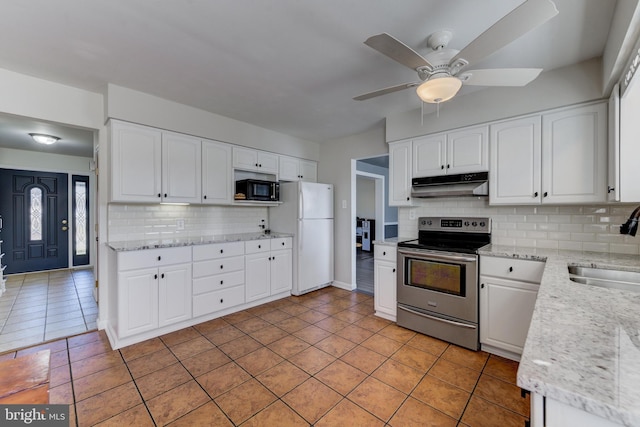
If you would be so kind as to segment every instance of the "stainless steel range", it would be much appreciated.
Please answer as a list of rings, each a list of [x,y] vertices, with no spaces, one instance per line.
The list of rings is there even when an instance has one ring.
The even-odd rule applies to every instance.
[[[397,324],[404,327],[474,350],[479,350],[478,301],[478,248],[491,243],[491,219],[484,217],[421,217],[418,222],[419,226],[419,239],[398,243],[397,306]]]

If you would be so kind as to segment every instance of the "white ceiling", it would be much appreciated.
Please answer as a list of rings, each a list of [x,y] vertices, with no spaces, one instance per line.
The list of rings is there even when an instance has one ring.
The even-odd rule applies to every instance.
[[[415,72],[400,65],[363,44],[366,37],[383,32],[391,34],[421,53],[427,53],[426,38],[435,31],[447,28],[455,33],[449,47],[461,49],[508,12],[521,4],[523,0],[332,0],[312,1],[290,0],[94,0],[0,0],[0,67],[14,71],[97,92],[103,92],[107,83],[113,83],[287,134],[318,142],[364,131],[381,124],[386,116],[418,108],[420,104],[412,89],[365,101],[351,100],[356,95],[393,85],[417,80]],[[477,64],[474,68],[511,67],[539,67],[550,70],[602,55],[616,0],[555,0],[559,14],[551,20]],[[0,122],[0,143],[7,138],[7,120]],[[474,89],[464,87],[455,102]]]

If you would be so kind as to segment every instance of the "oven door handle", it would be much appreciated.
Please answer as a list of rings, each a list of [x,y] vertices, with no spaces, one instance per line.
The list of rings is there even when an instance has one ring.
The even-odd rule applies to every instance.
[[[422,257],[428,256],[427,257],[437,260],[449,261],[468,262],[473,262],[477,261],[477,256],[467,256],[456,254],[439,252],[437,251],[414,251],[402,249],[398,249],[398,254]]]
[[[398,305],[397,308],[411,313],[428,319],[445,323],[450,324],[456,326],[463,327],[471,329],[476,329],[476,326],[474,325],[467,324],[453,321],[425,314],[418,311],[413,310],[400,305]]]

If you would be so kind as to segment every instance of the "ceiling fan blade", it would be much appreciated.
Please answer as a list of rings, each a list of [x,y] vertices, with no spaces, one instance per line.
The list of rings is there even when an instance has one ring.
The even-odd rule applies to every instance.
[[[365,100],[390,93],[396,92],[402,90],[413,87],[416,87],[423,82],[414,82],[412,83],[406,83],[386,88],[378,90],[357,96],[352,99],[360,101]]]
[[[527,0],[522,4],[501,19],[474,40],[457,54],[451,61],[452,64],[458,59],[463,59],[470,64],[482,59],[486,57],[537,27],[541,25],[556,15],[558,11],[552,0]]]
[[[538,68],[506,68],[502,69],[491,69],[469,70],[462,73],[457,76],[462,80],[465,85],[476,86],[524,86],[538,77],[542,69]]]
[[[364,43],[381,53],[398,62],[414,70],[421,67],[432,67],[432,65],[423,57],[408,46],[387,33],[383,33],[369,37]]]

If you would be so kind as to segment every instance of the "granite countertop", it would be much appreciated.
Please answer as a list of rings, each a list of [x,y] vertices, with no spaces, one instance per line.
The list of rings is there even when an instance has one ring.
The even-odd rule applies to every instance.
[[[201,236],[178,239],[139,240],[135,241],[108,242],[108,246],[115,251],[132,251],[149,249],[177,247],[219,243],[254,240],[291,237],[294,235],[287,233],[271,232],[269,235],[262,232],[255,233],[242,233],[222,235]]]
[[[411,240],[415,239],[416,238],[406,237],[395,237],[391,238],[387,238],[380,240],[374,240],[373,242],[374,246],[375,244],[379,245],[396,246],[400,242]]]
[[[569,280],[567,265],[613,268],[640,272],[640,256],[631,255],[565,251],[488,245],[479,251],[481,255],[486,255],[546,261],[545,267],[517,376],[517,382],[520,387],[627,426],[640,426],[640,292],[609,289],[577,283]]]

